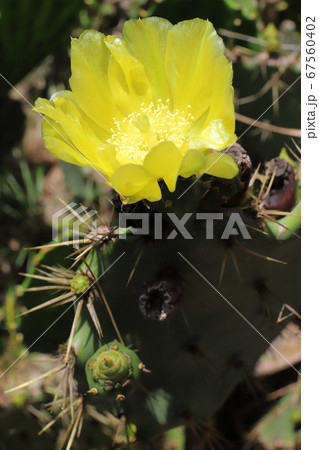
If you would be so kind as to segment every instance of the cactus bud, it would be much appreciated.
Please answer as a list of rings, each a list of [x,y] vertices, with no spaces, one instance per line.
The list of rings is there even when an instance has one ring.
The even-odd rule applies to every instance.
[[[132,381],[138,378],[140,371],[139,367],[141,362],[135,353],[118,342],[114,341],[101,347],[86,363],[86,374],[91,393],[92,389],[96,389],[99,394],[104,394],[114,389],[120,389],[124,388]]]

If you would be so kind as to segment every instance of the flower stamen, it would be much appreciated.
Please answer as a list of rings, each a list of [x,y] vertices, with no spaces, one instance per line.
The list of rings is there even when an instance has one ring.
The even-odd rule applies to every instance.
[[[149,150],[162,142],[169,141],[173,142],[177,147],[181,147],[185,140],[186,133],[194,120],[194,116],[190,113],[191,107],[189,104],[185,112],[178,109],[172,110],[169,98],[165,102],[159,99],[156,104],[152,102],[148,105],[142,103],[139,111],[135,111],[120,121],[114,119],[114,126],[111,130],[112,134],[111,138],[106,142],[117,147],[117,156],[121,164],[130,163],[141,164]]]

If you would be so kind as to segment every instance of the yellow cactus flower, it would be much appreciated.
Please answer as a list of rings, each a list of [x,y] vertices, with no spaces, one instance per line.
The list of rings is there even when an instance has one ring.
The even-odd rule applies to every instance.
[[[162,199],[158,181],[163,180],[172,193],[175,189],[178,176],[186,177],[199,176],[205,172],[213,176],[231,179],[239,172],[233,157],[221,152],[236,141],[232,80],[232,66],[225,56],[223,43],[210,22],[198,19],[184,21],[174,25],[164,19],[152,17],[127,21],[123,28],[123,39],[116,36],[106,36],[97,31],[86,31],[77,39],[72,39],[70,91],[57,92],[50,100],[38,99],[34,109],[46,116],[41,125],[46,147],[53,155],[70,163],[94,168],[106,177],[108,183],[121,194],[124,201],[131,203],[144,199],[155,201]]]

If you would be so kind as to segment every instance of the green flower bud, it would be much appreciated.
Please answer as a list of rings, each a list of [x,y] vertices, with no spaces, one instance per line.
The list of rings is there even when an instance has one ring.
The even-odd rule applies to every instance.
[[[90,390],[97,391],[97,393],[104,394],[115,389],[117,390],[125,388],[130,382],[135,380],[138,378],[140,371],[143,366],[137,355],[131,350],[116,341],[114,341],[101,347],[86,363],[86,375]]]

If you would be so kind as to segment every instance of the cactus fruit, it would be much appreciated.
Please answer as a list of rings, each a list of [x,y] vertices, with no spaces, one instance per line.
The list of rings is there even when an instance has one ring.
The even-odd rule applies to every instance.
[[[253,368],[257,360],[284,326],[277,319],[282,307],[287,304],[294,310],[299,310],[299,241],[296,236],[300,223],[298,212],[300,196],[298,164],[283,154],[253,172],[249,155],[235,140],[230,65],[224,57],[222,43],[209,23],[199,20],[183,22],[175,28],[165,20],[153,18],[131,23],[124,29],[125,46],[119,38],[105,37],[99,33],[85,33],[73,46],[74,59],[81,65],[80,55],[92,62],[86,46],[94,37],[101,64],[96,70],[99,77],[102,64],[111,73],[124,64],[130,65],[125,85],[139,110],[116,122],[117,129],[104,145],[98,140],[108,134],[100,131],[104,121],[113,122],[107,115],[100,114],[107,93],[115,89],[118,95],[110,107],[115,111],[122,101],[123,111],[129,110],[127,92],[118,85],[122,78],[113,79],[115,85],[90,86],[97,96],[88,106],[85,112],[81,109],[89,96],[82,95],[77,71],[72,72],[71,86],[78,98],[76,103],[71,92],[61,93],[49,102],[39,99],[36,109],[47,115],[43,130],[46,144],[53,153],[80,165],[97,165],[121,193],[113,198],[117,213],[108,224],[93,224],[81,247],[72,253],[78,272],[69,272],[67,300],[75,306],[75,316],[67,345],[66,356],[76,355],[74,377],[79,384],[65,401],[74,412],[68,432],[72,441],[87,406],[106,407],[109,413],[136,427],[136,439],[143,443],[152,441],[168,430],[210,421],[213,413],[220,408],[234,388]],[[144,49],[144,36],[148,34],[157,50],[164,38],[180,47],[179,39],[187,27],[208,45],[202,52],[213,52],[218,61],[211,68],[205,58],[198,64],[221,72],[215,80],[215,89],[224,89],[224,97],[215,92],[209,101],[202,93],[210,90],[194,65],[187,81],[196,110],[195,116],[181,107],[174,109],[171,101],[144,104],[144,97],[149,97],[148,82],[158,98],[169,87],[158,59],[148,66],[149,48]],[[184,105],[175,74],[171,82],[172,96],[177,104]],[[184,60],[171,61],[176,70],[185,71]],[[47,127],[53,123],[60,129],[60,137]],[[70,142],[54,147],[65,134]],[[168,132],[168,140],[158,143],[156,139]],[[115,149],[110,145],[112,140],[122,138]],[[186,121],[193,122],[184,137]],[[130,137],[136,148],[135,154],[129,146]],[[170,119],[167,131],[164,122],[165,114]],[[219,111],[213,111],[217,95]],[[141,153],[149,152],[140,165]],[[139,37],[137,42],[132,34],[134,28]],[[193,81],[201,82],[202,92]],[[136,86],[130,78],[135,72]],[[85,113],[90,116],[84,127]],[[58,246],[51,253],[60,252]],[[82,70],[89,70],[89,63]]]

